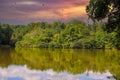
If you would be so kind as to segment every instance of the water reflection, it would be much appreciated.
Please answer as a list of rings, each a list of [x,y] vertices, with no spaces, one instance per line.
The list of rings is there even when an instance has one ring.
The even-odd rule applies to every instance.
[[[32,74],[35,76],[42,76],[38,74],[33,74],[34,70],[37,73],[41,72],[42,73],[46,71],[49,71],[49,69],[52,69],[55,74],[60,78],[62,78],[63,77],[58,75],[62,74],[60,75],[64,74],[63,78],[64,77],[68,76],[71,78],[69,79],[65,78],[65,80],[74,80],[78,78],[79,77],[79,79],[77,80],[80,80],[80,78],[83,80],[98,80],[93,76],[98,75],[97,77],[100,80],[103,76],[104,75],[110,73],[108,74],[112,74],[112,77],[110,76],[105,76],[103,80],[105,80],[109,79],[113,80],[115,79],[111,79],[114,76],[116,80],[120,80],[120,51],[116,50],[90,50],[66,49],[26,49],[14,49],[16,50],[9,48],[11,49],[0,49],[0,64],[1,70],[5,70],[4,69],[7,71],[11,66],[12,65],[22,65],[21,66],[13,66],[11,67],[15,67],[12,69],[18,70],[18,74],[20,71],[23,75],[25,74],[21,72],[22,70],[18,68],[26,69],[27,71],[31,71],[31,75]],[[11,78],[10,76],[9,80],[16,80],[16,78],[16,77],[15,77]],[[17,77],[18,79],[17,80],[22,80],[23,77]],[[26,67],[22,67],[23,64],[24,65],[28,66]],[[82,76],[82,77],[77,76],[79,75]],[[36,79],[31,79],[33,80],[38,80]],[[51,76],[52,80],[54,80]],[[101,76],[101,78],[99,77],[98,76]],[[9,72],[5,72],[8,73],[10,73]],[[73,75],[74,79],[72,77]],[[31,80],[30,79],[26,79],[29,80]],[[44,78],[43,80],[45,80]]]
[[[81,74],[78,74],[74,75],[69,73],[65,71],[61,72],[58,73],[54,71],[51,69],[42,71],[38,70],[31,70],[29,69],[25,66],[10,66],[7,68],[0,68],[0,80],[115,80],[110,72],[107,71],[103,73],[95,72],[91,71],[87,71]]]

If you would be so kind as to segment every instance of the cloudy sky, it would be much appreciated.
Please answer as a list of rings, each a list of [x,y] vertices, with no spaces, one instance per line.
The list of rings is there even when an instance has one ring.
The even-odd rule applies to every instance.
[[[1,68],[0,66],[0,80],[116,80],[112,77],[113,75],[108,71],[106,71],[102,73],[98,72],[89,71],[85,71],[84,73],[74,75],[67,72],[66,71],[58,73],[54,71],[51,69],[42,71],[38,70],[33,70],[27,69],[29,68],[25,65],[26,66],[18,66],[12,65],[7,68]],[[109,77],[111,78],[108,78]]]
[[[88,4],[89,0],[0,0],[0,22],[4,23],[17,24],[26,24],[32,22],[45,21],[52,22],[58,20],[66,21],[71,19],[75,19],[86,20],[87,16],[86,17],[85,6]]]

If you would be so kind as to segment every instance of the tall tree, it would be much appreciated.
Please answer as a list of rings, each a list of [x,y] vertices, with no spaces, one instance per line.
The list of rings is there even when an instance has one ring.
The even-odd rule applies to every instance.
[[[97,21],[104,19],[106,19],[107,20],[106,29],[109,33],[110,32],[116,31],[119,35],[120,33],[120,0],[90,0],[89,3],[89,4],[86,9],[87,15],[88,13],[89,18],[91,18],[94,22]]]

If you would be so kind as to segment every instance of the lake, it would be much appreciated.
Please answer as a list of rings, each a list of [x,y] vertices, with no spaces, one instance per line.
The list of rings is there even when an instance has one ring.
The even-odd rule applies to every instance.
[[[78,49],[39,49],[31,48],[33,49],[27,48],[18,48],[14,49],[10,48],[0,48],[0,80],[120,80],[120,51],[118,50],[96,50]]]

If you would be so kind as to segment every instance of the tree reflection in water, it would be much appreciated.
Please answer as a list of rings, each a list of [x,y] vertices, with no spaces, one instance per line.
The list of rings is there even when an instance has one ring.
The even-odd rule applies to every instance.
[[[0,54],[0,59],[3,59],[0,62],[0,66],[3,67],[7,67],[11,65],[27,65],[29,69],[34,70],[34,69],[37,70],[45,71],[51,69],[56,72],[59,73],[63,73],[61,72],[67,71],[65,72],[75,75],[82,74],[86,73],[84,72],[87,71],[89,72],[85,74],[88,75],[94,75],[89,71],[92,71],[95,75],[95,73],[100,74],[105,74],[106,71],[108,71],[112,74],[113,74],[116,79],[119,80],[120,78],[120,59],[120,51],[116,50],[89,50],[67,49],[26,49],[28,48],[24,49],[20,48],[22,49],[17,49],[13,50],[11,49],[8,51],[0,50],[1,51],[7,54]],[[107,76],[108,79],[114,78],[111,76]]]

